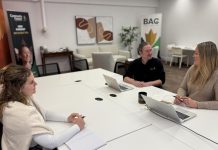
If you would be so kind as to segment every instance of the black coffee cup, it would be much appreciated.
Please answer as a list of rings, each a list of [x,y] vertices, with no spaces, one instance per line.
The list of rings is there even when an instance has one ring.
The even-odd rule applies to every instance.
[[[138,95],[138,103],[143,104],[145,104],[145,102],[142,96],[142,95],[147,96],[147,93],[145,92],[139,92]]]

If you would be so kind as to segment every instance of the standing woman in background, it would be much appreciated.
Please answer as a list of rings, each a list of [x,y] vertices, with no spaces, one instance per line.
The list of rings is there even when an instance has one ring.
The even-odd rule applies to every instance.
[[[27,150],[32,147],[38,144],[46,148],[53,149],[62,145],[77,133],[84,128],[85,123],[81,116],[77,113],[73,113],[68,117],[62,116],[59,114],[55,114],[51,112],[46,112],[32,99],[32,95],[35,93],[37,84],[34,80],[34,76],[30,69],[23,66],[15,65],[10,65],[0,71],[0,80],[3,86],[0,95],[0,115],[1,121],[3,125],[2,146],[2,150]],[[45,124],[45,120],[56,121],[63,121],[73,123],[71,127],[55,135],[52,130]]]
[[[216,44],[210,41],[206,41],[208,42],[203,42],[198,44],[195,50],[194,55],[194,65],[191,66],[187,72],[177,92],[178,95],[176,97],[174,103],[177,104],[184,104],[189,107],[203,109],[218,109],[218,54]]]

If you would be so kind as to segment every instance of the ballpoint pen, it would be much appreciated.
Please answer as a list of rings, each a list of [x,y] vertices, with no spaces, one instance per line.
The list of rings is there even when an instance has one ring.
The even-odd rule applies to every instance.
[[[87,116],[81,116],[82,120],[83,119]],[[75,118],[78,118],[76,115]]]
[[[181,98],[177,98],[180,102],[183,102],[184,98],[180,97]],[[176,99],[176,96],[176,95],[172,97],[175,97]]]

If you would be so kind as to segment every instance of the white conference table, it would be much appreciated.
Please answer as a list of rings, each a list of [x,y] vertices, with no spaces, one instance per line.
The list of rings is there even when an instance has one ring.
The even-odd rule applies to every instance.
[[[36,79],[38,84],[37,88],[37,92],[34,96],[45,109],[58,112],[62,114],[67,115],[72,112],[78,112],[86,116],[85,120],[87,128],[98,134],[102,138],[106,141],[108,141],[107,145],[99,149],[106,150],[129,149],[161,149],[202,150],[218,150],[218,145],[196,134],[182,126],[162,118],[152,113],[143,105],[138,103],[138,92],[143,91],[147,92],[149,96],[159,100],[163,100],[172,102],[175,94],[155,87],[136,88],[135,86],[133,90],[123,92],[119,92],[106,86],[103,76],[105,74],[112,76],[119,81],[122,81],[122,76],[102,69],[95,69],[90,70],[37,78]],[[214,119],[218,115],[218,111],[189,109],[197,114],[198,116],[182,124],[183,125],[194,130],[199,133],[217,142],[218,142],[218,132],[216,129],[218,125],[218,121]],[[69,126],[68,124],[62,123],[48,122],[48,124],[56,132],[60,131]],[[60,150],[68,150],[68,146],[64,145],[58,148]],[[95,97],[100,97],[104,101],[96,101]],[[116,97],[111,97],[110,94],[116,94]]]

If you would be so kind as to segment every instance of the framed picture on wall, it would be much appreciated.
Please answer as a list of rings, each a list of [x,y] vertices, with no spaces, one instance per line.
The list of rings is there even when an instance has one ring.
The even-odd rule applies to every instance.
[[[97,43],[112,43],[113,41],[113,18],[109,16],[100,16],[96,17],[96,31]]]
[[[76,29],[77,43],[78,45],[87,44],[95,44],[96,42],[96,22],[95,17],[87,16],[77,16],[75,17]]]

